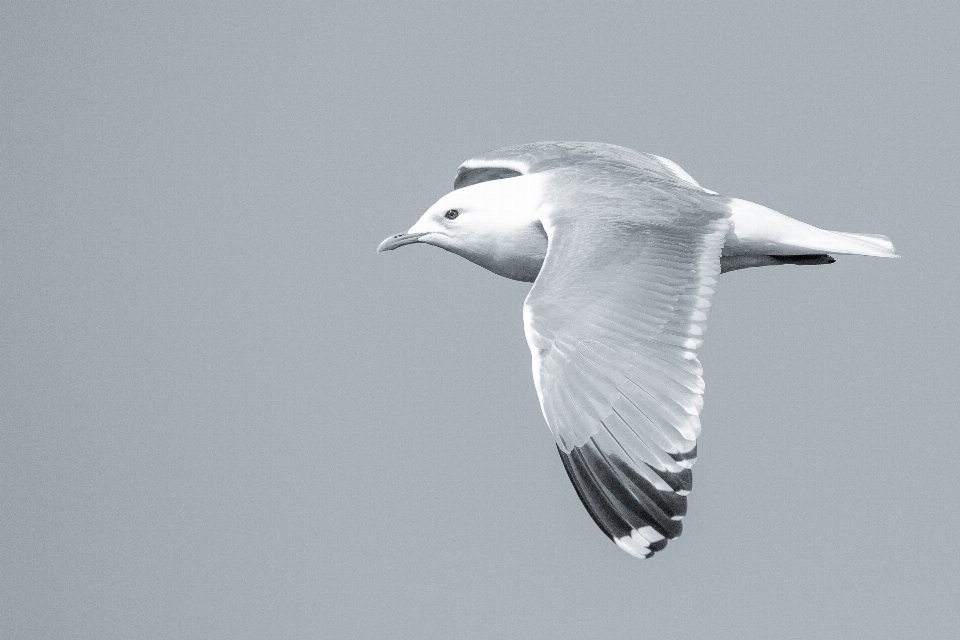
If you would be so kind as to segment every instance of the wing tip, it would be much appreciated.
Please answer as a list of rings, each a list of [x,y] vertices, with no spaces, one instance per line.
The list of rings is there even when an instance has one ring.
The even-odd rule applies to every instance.
[[[652,557],[654,553],[647,547],[636,544],[633,540],[631,536],[625,536],[620,538],[612,538],[615,544],[622,550],[632,556],[639,559],[646,559]]]
[[[652,526],[645,526],[638,529],[633,529],[626,535],[619,537],[613,537],[612,539],[619,548],[632,556],[641,559],[646,559],[652,557],[657,551],[661,551],[666,547],[667,541],[666,537],[659,533]]]
[[[686,513],[686,500],[681,491],[689,485],[689,468],[677,474],[655,472],[671,479],[670,485],[673,491],[658,490],[626,463],[615,456],[607,456],[596,450],[597,445],[592,439],[580,447],[576,447],[569,453],[557,447],[566,472],[580,500],[595,523],[621,550],[636,558],[647,558],[666,547],[668,540],[678,537],[682,531],[682,518]],[[601,462],[609,467],[603,469]]]

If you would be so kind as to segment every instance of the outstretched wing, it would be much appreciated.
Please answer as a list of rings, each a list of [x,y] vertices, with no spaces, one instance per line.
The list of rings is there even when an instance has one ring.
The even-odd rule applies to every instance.
[[[525,334],[532,353],[534,377],[544,416],[556,439],[563,464],[581,500],[597,524],[620,548],[637,557],[648,557],[681,533],[695,458],[703,390],[702,369],[697,357],[720,266],[720,254],[728,226],[728,210],[722,200],[701,192],[675,188],[671,183],[631,179],[616,168],[577,184],[575,178],[559,176],[553,179],[570,185],[567,195],[557,201],[577,203],[551,211],[541,219],[549,241],[544,265],[524,305]]]

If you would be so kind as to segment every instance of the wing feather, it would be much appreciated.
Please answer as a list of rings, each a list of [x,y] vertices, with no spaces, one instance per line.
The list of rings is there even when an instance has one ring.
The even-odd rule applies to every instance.
[[[534,377],[544,416],[557,441],[564,467],[585,507],[598,526],[624,550],[638,557],[648,557],[680,534],[692,483],[691,467],[696,460],[704,386],[701,366],[694,351],[700,347],[720,268],[720,254],[728,226],[728,208],[707,192],[672,187],[668,182],[647,180],[643,171],[620,167],[601,173],[567,173],[557,184],[569,184],[564,206],[555,206],[540,219],[548,236],[547,255],[541,272],[524,305],[525,331],[533,358]]]

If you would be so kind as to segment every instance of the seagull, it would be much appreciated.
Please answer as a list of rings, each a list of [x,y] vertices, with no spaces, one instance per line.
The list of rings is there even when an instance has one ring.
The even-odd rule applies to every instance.
[[[524,333],[532,356],[533,378],[544,418],[554,437],[564,468],[580,499],[597,526],[622,550],[638,558],[650,557],[681,534],[696,459],[704,386],[698,354],[719,274],[745,268],[780,265],[818,265],[836,262],[831,253],[896,258],[891,241],[885,236],[826,231],[759,205],[706,190],[672,160],[610,144],[583,142],[540,142],[504,148],[473,157],[459,166],[452,191],[438,200],[408,231],[385,239],[377,252],[422,243],[445,249],[501,276],[533,284],[523,306]]]

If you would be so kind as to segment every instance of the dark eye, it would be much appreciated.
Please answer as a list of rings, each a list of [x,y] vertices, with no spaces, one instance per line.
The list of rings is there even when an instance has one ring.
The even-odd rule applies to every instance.
[[[446,212],[444,216],[446,219],[451,220],[456,219],[459,215],[459,211],[455,209],[451,209]]]

